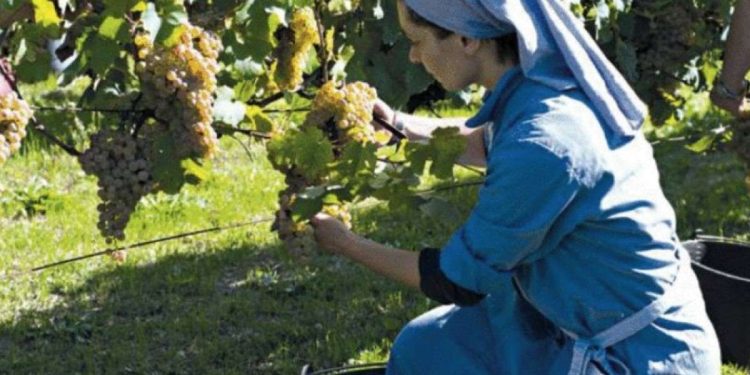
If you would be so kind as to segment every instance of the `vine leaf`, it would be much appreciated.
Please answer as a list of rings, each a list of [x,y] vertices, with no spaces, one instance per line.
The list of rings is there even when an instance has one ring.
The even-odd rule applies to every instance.
[[[190,184],[196,185],[208,179],[210,175],[211,168],[199,160],[197,159],[188,158],[181,161],[181,165],[184,169],[184,173],[185,181]]]
[[[231,88],[226,86],[222,86],[217,89],[216,94],[217,96],[213,106],[214,121],[218,121],[232,126],[236,126],[244,120],[246,113],[245,104],[234,100],[234,90]]]
[[[268,156],[270,161],[279,169],[295,169],[300,173],[309,181],[314,181],[324,175],[328,168],[328,165],[334,160],[333,151],[333,147],[323,132],[316,128],[312,127],[307,127],[301,130],[290,130],[285,134],[271,140],[268,144]]]
[[[100,75],[104,75],[112,66],[119,55],[121,48],[116,41],[104,38],[99,34],[95,34],[91,33],[85,43],[85,50],[91,54],[88,54],[88,64],[94,72]]]
[[[55,6],[53,2],[49,0],[31,0],[34,8],[34,18],[36,23],[46,29],[52,29],[57,28],[61,20],[56,11]]]
[[[713,144],[717,138],[717,134],[710,134],[702,137],[697,141],[691,144],[686,146],[686,148],[696,153],[702,153],[708,150]]]
[[[183,24],[188,22],[188,14],[182,2],[173,2],[164,0],[160,2],[159,10],[158,14],[162,21],[155,39],[156,42],[168,47],[177,43],[181,34],[185,31]]]
[[[177,148],[170,134],[167,133],[160,136],[154,140],[154,154],[149,156],[152,163],[152,171],[153,177],[158,186],[158,189],[168,194],[177,194],[185,182],[185,168],[177,155]]]
[[[299,222],[310,218],[319,212],[320,212],[323,207],[323,198],[324,197],[320,196],[315,198],[309,198],[307,199],[299,197],[294,202],[291,207],[292,218],[295,222]]]
[[[245,117],[250,124],[251,128],[257,131],[266,133],[269,132],[273,132],[275,128],[274,122],[264,113],[261,107],[257,106],[246,106]]]
[[[127,35],[127,31],[125,27],[125,19],[114,15],[109,15],[104,18],[99,28],[99,35],[106,39],[115,40],[123,39],[123,35]]]
[[[364,145],[356,142],[351,142],[346,145],[335,167],[343,183],[348,183],[352,180],[359,180],[363,182],[367,181],[367,177],[373,175],[377,161],[376,153],[377,147],[373,144],[369,144]]]
[[[143,26],[152,42],[154,41],[161,27],[162,23],[162,19],[157,12],[154,3],[150,3],[146,6],[146,10],[142,14],[141,19]]]
[[[429,172],[439,178],[449,178],[453,177],[453,167],[466,148],[466,139],[458,134],[459,129],[454,127],[444,127],[435,130],[428,144],[411,143],[407,144],[406,151],[407,159],[411,161],[412,167],[417,171],[423,171],[428,160],[432,161]]]

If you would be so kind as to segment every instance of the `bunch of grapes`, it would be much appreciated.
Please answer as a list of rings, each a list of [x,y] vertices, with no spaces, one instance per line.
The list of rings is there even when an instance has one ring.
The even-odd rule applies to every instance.
[[[293,205],[297,197],[297,189],[291,181],[300,177],[288,175],[286,181],[291,184],[286,189],[279,193],[279,209],[276,213],[275,223],[273,227],[278,233],[279,238],[283,241],[287,250],[294,255],[302,255],[310,253],[316,247],[312,229],[307,223],[294,221],[291,214]]]
[[[213,97],[217,86],[216,75],[219,69],[217,61],[222,46],[218,38],[193,25],[185,24],[185,29],[176,45],[170,47],[154,46],[147,34],[137,34],[134,41],[138,51],[137,72],[140,78],[143,100],[148,108],[153,109],[157,120],[168,123],[176,144],[183,146],[178,151],[180,158],[191,157],[209,158],[215,154],[218,144],[217,136],[211,125],[213,120]]]
[[[313,101],[311,110],[305,120],[305,126],[316,126],[327,132],[334,144],[343,145],[350,142],[369,143],[375,142],[376,136],[375,132],[371,125],[373,118],[373,109],[378,96],[376,90],[363,82],[356,82],[346,85],[342,89],[337,89],[331,80],[321,87]],[[331,128],[329,124],[330,119],[335,124],[335,128]]]
[[[155,187],[151,172],[150,165],[146,157],[146,149],[143,141],[137,140],[127,132],[121,131],[113,131],[105,129],[91,136],[91,146],[80,156],[79,160],[85,173],[96,176],[98,180],[98,195],[102,202],[97,207],[99,214],[98,228],[108,242],[124,239],[124,230],[140,198],[153,191]]]
[[[20,149],[22,139],[26,136],[26,127],[33,114],[30,108],[26,102],[18,97],[14,91],[10,93],[0,96],[0,164],[2,164],[14,153]]]
[[[311,48],[316,44],[320,44],[320,38],[313,10],[308,7],[304,7],[297,10],[293,13],[289,28],[280,28],[277,33],[278,45],[274,53],[276,60],[276,64],[274,72],[275,81],[280,89],[285,90],[292,91],[299,87],[303,81],[303,72],[305,65],[305,60]]]
[[[351,220],[352,218],[347,206],[341,205],[331,204],[333,205],[325,205],[321,211],[326,214],[333,217],[338,219],[342,222],[348,227],[351,228]]]
[[[697,35],[698,31],[697,24],[703,22],[704,12],[690,2],[671,2],[667,4],[655,4],[650,1],[635,1],[632,6],[635,12],[641,14],[652,14],[653,16],[648,23],[648,33],[639,34],[639,38],[634,42],[638,52],[638,60],[642,70],[652,72],[672,72],[680,69],[694,56],[697,45]]]
[[[365,143],[375,142],[375,132],[371,125],[373,110],[377,96],[375,89],[362,82],[355,82],[338,89],[334,82],[327,82],[320,89],[313,100],[312,107],[305,120],[303,127],[311,126],[319,128],[328,134],[329,139],[339,150],[350,142]],[[303,254],[314,247],[313,230],[304,222],[295,222],[291,216],[292,207],[298,196],[307,187],[322,181],[308,181],[292,167],[281,171],[286,174],[287,188],[279,194],[279,209],[274,227],[290,252],[297,254]],[[351,228],[351,215],[345,205],[328,204],[323,207],[322,211],[342,221]]]

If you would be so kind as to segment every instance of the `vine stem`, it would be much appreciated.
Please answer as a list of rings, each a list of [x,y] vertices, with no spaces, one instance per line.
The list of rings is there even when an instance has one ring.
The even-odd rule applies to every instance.
[[[80,156],[83,154],[74,147],[67,144],[46,130],[45,126],[42,123],[38,122],[33,113],[31,119],[32,124],[31,129],[41,134],[54,144],[60,147],[70,155],[76,157]],[[10,75],[10,73],[5,70],[4,67],[0,66],[0,73],[18,96],[18,98],[23,100],[23,96],[18,88],[17,84]]]
[[[147,113],[151,111],[147,110],[135,110],[111,108],[99,108],[95,107],[91,108],[69,107],[59,107],[37,106],[30,106],[35,111],[70,112],[90,112],[113,113]],[[309,106],[304,108],[276,109],[263,110],[264,113],[283,113],[302,112],[306,112],[310,110]]]
[[[254,138],[259,139],[267,140],[272,138],[271,134],[251,130],[247,129],[236,128],[228,126],[220,125],[213,125],[214,129],[221,134],[231,135],[235,133],[243,134]]]
[[[323,83],[330,81],[330,73],[328,67],[328,63],[330,59],[325,33],[326,33],[325,27],[322,20],[322,11],[325,5],[325,0],[315,0],[315,7],[314,11],[320,43],[317,52],[323,75]]]
[[[69,107],[59,107],[37,106],[30,107],[35,111],[46,111],[69,112],[90,112],[113,113],[140,113],[149,112],[146,110],[117,109],[115,108],[91,108]]]

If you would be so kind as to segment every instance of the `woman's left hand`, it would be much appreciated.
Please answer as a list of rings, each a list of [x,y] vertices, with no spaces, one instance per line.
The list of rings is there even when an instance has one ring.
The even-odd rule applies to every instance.
[[[319,246],[333,253],[340,255],[346,255],[347,251],[354,246],[359,237],[350,230],[344,223],[333,217],[324,213],[319,213],[309,220],[315,232],[315,238]]]

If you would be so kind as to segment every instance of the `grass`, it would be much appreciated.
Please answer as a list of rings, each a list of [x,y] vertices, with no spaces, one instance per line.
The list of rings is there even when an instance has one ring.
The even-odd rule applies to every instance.
[[[294,260],[283,250],[267,222],[255,226],[187,238],[130,251],[126,263],[118,265],[106,256],[70,264],[34,274],[14,274],[35,266],[107,248],[96,232],[95,181],[83,175],[73,159],[63,155],[32,151],[3,165],[0,187],[0,319],[0,373],[40,374],[55,373],[296,373],[306,362],[322,368],[349,362],[383,360],[391,341],[402,325],[432,305],[424,296],[379,278],[350,263],[324,254]],[[266,162],[260,147],[251,147],[251,159],[232,140],[224,140],[224,154],[216,161],[213,176],[203,185],[188,188],[176,196],[149,197],[134,216],[127,230],[128,242],[136,242],[170,234],[271,216],[282,180]],[[414,248],[437,244],[445,238],[446,229],[402,212],[394,221],[382,206],[353,212],[359,229],[380,240],[396,237],[398,245]],[[427,232],[432,243],[421,243]]]
[[[307,362],[319,367],[386,360],[391,341],[405,322],[434,305],[419,293],[382,279],[346,261],[322,254],[296,259],[287,254],[269,229],[270,223],[187,238],[130,251],[126,262],[118,265],[106,256],[70,264],[34,274],[15,274],[38,265],[107,248],[96,231],[95,180],[84,176],[72,158],[60,154],[31,150],[0,168],[0,374],[199,373],[203,374],[296,373]],[[251,147],[249,156],[232,139],[223,139],[223,152],[214,164],[213,175],[204,185],[188,187],[176,196],[154,196],[145,200],[127,228],[128,243],[197,229],[267,217],[275,210],[276,192],[282,188],[282,178],[269,167],[259,146]],[[454,228],[421,217],[416,213],[390,212],[380,204],[353,211],[356,230],[372,238],[402,247],[415,249],[442,244]],[[467,188],[447,193],[466,213],[477,189]],[[725,367],[724,375],[743,374],[741,369]]]

